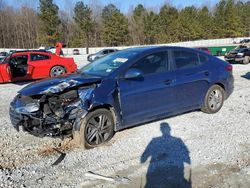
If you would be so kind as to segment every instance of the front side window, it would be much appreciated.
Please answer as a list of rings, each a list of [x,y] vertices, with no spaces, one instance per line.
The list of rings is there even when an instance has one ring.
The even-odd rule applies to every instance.
[[[10,60],[10,63],[13,64],[19,65],[23,64],[27,64],[28,60],[28,56],[26,55],[19,55],[14,57],[13,56]]]
[[[31,61],[37,61],[50,59],[50,57],[46,55],[42,54],[31,54]]]
[[[191,68],[196,66],[199,65],[199,58],[197,53],[195,52],[190,51],[186,50],[175,50],[173,51],[175,66],[175,68],[178,69]]]
[[[143,58],[133,65],[131,68],[139,69],[144,75],[157,73],[166,72],[168,68],[168,61],[167,52],[159,52],[147,56]]]

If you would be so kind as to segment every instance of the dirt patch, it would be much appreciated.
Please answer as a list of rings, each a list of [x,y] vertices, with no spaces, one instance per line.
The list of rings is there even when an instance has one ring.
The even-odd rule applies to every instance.
[[[53,155],[59,151],[64,152],[66,152],[74,149],[78,147],[72,139],[66,139],[62,141],[62,142],[57,145],[49,145],[38,150],[38,155],[43,156],[43,157]]]

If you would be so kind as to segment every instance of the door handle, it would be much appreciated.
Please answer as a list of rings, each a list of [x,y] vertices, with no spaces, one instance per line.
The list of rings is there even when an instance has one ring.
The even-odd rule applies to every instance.
[[[209,74],[209,71],[206,71],[204,72],[205,76],[209,76],[210,72]]]
[[[165,85],[169,85],[174,81],[172,80],[168,79],[170,80],[165,80],[164,83]]]

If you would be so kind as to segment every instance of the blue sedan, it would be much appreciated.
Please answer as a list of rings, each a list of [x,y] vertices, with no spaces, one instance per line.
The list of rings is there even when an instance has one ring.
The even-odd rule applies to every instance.
[[[105,57],[87,65],[74,74],[43,80],[29,85],[22,89],[10,105],[10,115],[13,126],[18,130],[21,125],[25,130],[36,136],[71,136],[87,147],[93,147],[101,145],[110,140],[116,131],[140,124],[183,113],[199,109],[206,113],[212,114],[218,112],[223,105],[224,100],[228,98],[233,91],[234,85],[234,79],[232,73],[232,66],[228,63],[199,50],[180,47],[144,47],[142,48],[133,48],[119,51]]]

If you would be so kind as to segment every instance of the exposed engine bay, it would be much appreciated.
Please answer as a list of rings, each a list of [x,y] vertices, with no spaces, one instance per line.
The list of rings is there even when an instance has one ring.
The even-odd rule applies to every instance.
[[[27,96],[19,95],[15,98],[11,104],[10,111],[10,115],[12,123],[18,131],[20,126],[22,126],[24,131],[27,131],[33,135],[41,137],[46,136],[57,136],[64,137],[71,136],[74,123],[76,119],[77,114],[84,109],[84,103],[88,100],[81,100],[84,98],[89,97],[92,90],[91,88],[81,88],[68,91],[63,93],[57,94],[53,94],[51,93],[42,95],[34,96]],[[81,95],[82,99],[78,96]]]

